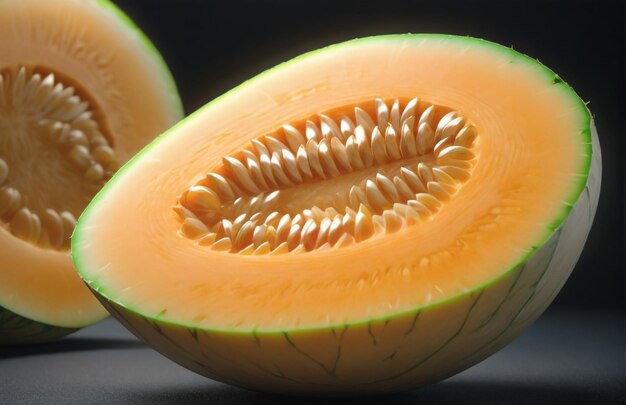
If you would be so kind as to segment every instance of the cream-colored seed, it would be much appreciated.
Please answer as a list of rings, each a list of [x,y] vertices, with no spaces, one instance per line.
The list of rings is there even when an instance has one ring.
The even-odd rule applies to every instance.
[[[342,142],[337,138],[332,138],[330,144],[333,156],[344,170],[348,172],[353,171],[351,166],[350,161],[346,148]]]
[[[425,123],[432,127],[434,119],[435,111],[435,106],[431,105],[424,110],[420,116],[418,123],[418,127]]]
[[[203,186],[193,186],[188,191],[186,197],[186,205],[193,210],[200,210],[205,211],[212,210],[216,210],[222,205],[219,196],[210,188]]]
[[[198,238],[198,245],[203,246],[211,246],[216,240],[217,234],[215,233],[208,233],[200,238],[199,240]]]
[[[441,207],[442,203],[436,198],[432,195],[427,193],[418,193],[415,197],[415,201],[419,202],[428,208],[431,212],[435,212]]]
[[[340,130],[342,134],[344,139],[346,139],[354,133],[356,127],[353,121],[348,117],[344,115],[341,119],[340,122]]]
[[[423,218],[431,216],[435,211],[431,209],[428,208],[423,202],[416,200],[408,200],[407,202],[408,206],[414,210],[416,212]]]
[[[376,176],[376,182],[378,189],[382,191],[389,200],[396,202],[402,200],[393,182],[388,178],[384,175],[379,172]]]
[[[318,114],[321,125],[321,130],[323,137],[328,139],[334,137],[335,137],[342,141],[344,140],[340,128],[335,121],[328,116],[324,114]]]
[[[293,182],[298,183],[302,183],[303,181],[302,175],[300,174],[296,160],[296,158],[292,152],[286,149],[282,151],[282,161],[284,164],[285,172]]]
[[[338,169],[335,163],[335,159],[327,143],[326,138],[325,140],[320,141],[318,147],[319,156],[321,164],[328,176],[332,177],[336,177],[341,174]]]
[[[461,182],[463,182],[467,181],[470,177],[471,176],[470,172],[464,169],[454,166],[440,166],[439,169],[445,172],[451,177]]]
[[[442,134],[443,130],[448,123],[454,119],[456,115],[456,114],[455,110],[444,115],[439,121],[437,126],[435,130],[435,142],[439,141],[442,138]]]
[[[427,189],[430,194],[436,198],[441,201],[446,201],[450,199],[450,195],[443,186],[439,183],[435,181],[429,181],[427,184]]]
[[[440,183],[445,185],[454,187],[456,186],[456,182],[452,176],[451,176],[443,170],[437,167],[432,168],[432,172],[436,181]]]
[[[63,222],[61,217],[55,210],[48,208],[50,209],[46,209],[41,218],[42,227],[45,229],[48,236],[48,242],[52,247],[57,249],[62,246],[65,232],[63,228]]]
[[[390,122],[393,127],[398,131],[400,131],[401,127],[401,117],[399,100],[397,98],[392,105],[392,107],[390,111]]]
[[[465,127],[460,130],[455,139],[454,144],[459,146],[463,146],[467,148],[471,147],[477,135],[476,128],[471,125]]]
[[[361,159],[365,167],[371,167],[374,162],[374,157],[371,148],[371,143],[369,138],[362,126],[356,126],[354,134],[356,143],[358,147]]]
[[[448,122],[445,126],[442,131],[441,138],[443,139],[451,137],[454,138],[463,126],[465,122],[465,117],[456,117]]]
[[[256,226],[256,221],[247,221],[238,230],[234,245],[237,247],[242,247],[247,246],[252,243],[253,232]]]
[[[427,165],[421,162],[419,164],[418,162],[417,172],[418,176],[419,176],[423,183],[426,183],[433,180],[434,179],[430,169]]]
[[[68,132],[67,142],[71,145],[81,145],[85,147],[89,147],[89,141],[85,133],[79,130],[72,130]]]
[[[346,233],[341,236],[334,246],[335,247],[343,247],[352,245],[357,242],[356,241],[354,236],[350,234]]]
[[[366,180],[366,193],[367,199],[370,205],[378,209],[382,209],[390,205],[390,201],[383,195],[375,183],[370,180]]]
[[[282,128],[285,135],[285,138],[290,148],[295,153],[301,145],[305,144],[306,141],[303,135],[294,127],[288,124],[284,124]]]
[[[345,149],[349,160],[350,166],[356,170],[360,170],[365,167],[360,155],[359,148],[356,142],[354,135],[350,135],[347,139]]]
[[[389,124],[386,129],[385,136],[385,142],[386,150],[388,155],[391,160],[398,160],[402,159],[402,155],[400,151],[399,144],[396,133],[395,129]]]
[[[444,149],[449,146],[453,145],[454,141],[453,137],[442,138],[435,146],[434,145],[433,152],[436,156],[437,155]]]
[[[315,245],[318,248],[324,244],[327,243],[331,224],[332,224],[332,220],[329,218],[323,218],[320,224],[319,229],[316,240]]]
[[[63,224],[64,236],[64,246],[69,247],[70,238],[74,229],[76,225],[76,219],[73,214],[67,211],[64,211],[60,213],[61,220]]]
[[[279,221],[278,225],[276,229],[276,234],[280,241],[281,240],[286,240],[289,231],[291,227],[291,217],[289,214],[285,214]]]
[[[70,159],[78,166],[82,168],[87,168],[91,163],[91,157],[89,151],[87,147],[81,145],[77,145],[72,147],[69,153]]]
[[[248,157],[246,160],[246,165],[248,169],[250,176],[255,184],[261,189],[265,191],[270,189],[270,187],[267,183],[264,176],[259,162],[256,158]]]
[[[400,147],[403,157],[408,158],[413,157],[418,155],[417,144],[411,128],[412,126],[411,124],[414,119],[412,116],[402,127],[401,145]]]
[[[234,177],[242,188],[251,193],[260,193],[261,191],[258,187],[253,181],[245,167],[239,160],[229,156],[224,156],[223,161],[224,165],[227,169]]]
[[[374,227],[372,221],[372,217],[368,210],[362,205],[357,213],[354,221],[355,223],[354,237],[356,241],[360,241],[368,238],[373,235],[374,231]]]
[[[265,136],[252,140],[253,150],[245,149],[236,157],[226,156],[223,160],[225,175],[214,173],[206,174],[212,188],[199,185],[187,190],[186,204],[191,208],[191,215],[186,215],[182,208],[178,211],[183,221],[191,220],[204,221],[212,226],[202,236],[213,249],[250,254],[279,254],[321,250],[347,245],[378,235],[392,233],[432,217],[455,192],[459,184],[469,179],[474,156],[469,148],[476,137],[475,127],[454,111],[447,112],[436,122],[434,104],[419,111],[417,99],[410,100],[403,108],[397,99],[388,104],[383,99],[376,99],[372,115],[360,107],[354,107],[354,115],[335,117],[323,114],[305,122],[303,134],[293,125],[283,124],[281,134]],[[292,189],[327,179],[371,169],[375,165],[385,165],[383,169],[356,175],[348,191],[334,191],[309,207],[295,210],[288,198],[279,202],[279,188]],[[212,191],[219,204],[191,202],[207,200],[194,194],[198,186]],[[206,209],[210,206],[215,206],[210,214]]]
[[[384,224],[384,228],[386,233],[394,233],[400,230],[404,225],[404,221],[402,217],[392,210],[385,210],[383,213]]]
[[[314,140],[309,140],[306,145],[307,156],[309,165],[313,172],[322,179],[326,179],[326,175],[322,167],[319,156],[319,148],[317,142]]]
[[[7,179],[9,172],[9,168],[7,164],[4,160],[0,158],[0,186],[2,186]]]
[[[310,167],[306,150],[304,145],[300,145],[297,151],[296,158],[298,168],[303,175],[307,179],[313,179],[313,174]]]
[[[92,153],[93,158],[98,162],[104,165],[106,165],[113,162],[115,158],[115,154],[112,148],[108,146],[103,145],[95,148]]]
[[[271,166],[273,175],[279,185],[283,187],[289,187],[293,185],[292,181],[289,178],[286,173],[282,160],[278,154],[274,153],[271,158]]]
[[[355,110],[356,125],[363,127],[365,133],[370,134],[376,126],[374,122],[368,113],[364,110],[359,107],[355,107],[354,112]]]
[[[84,174],[84,178],[91,182],[101,181],[104,175],[104,168],[98,163],[93,162],[87,169]]]
[[[8,222],[18,210],[21,206],[22,202],[22,197],[19,191],[11,187],[4,187],[0,189],[0,216],[3,220]]]
[[[315,141],[317,142],[322,140],[323,136],[320,129],[314,122],[309,120],[310,121],[306,121],[306,128],[305,132],[307,140],[307,142],[311,140]]]
[[[434,134],[430,125],[426,123],[421,123],[423,124],[419,124],[418,131],[416,139],[418,154],[421,155],[425,155],[431,152],[435,144],[435,138]]]
[[[371,148],[373,157],[376,164],[383,164],[387,162],[388,158],[386,148],[385,141],[378,127],[375,127],[372,134],[371,141]]]
[[[253,254],[256,255],[261,255],[270,253],[272,249],[271,246],[272,245],[268,242],[264,242],[254,250]]]
[[[377,121],[378,127],[381,133],[384,133],[389,123],[389,110],[387,104],[381,99],[379,98],[375,100]]]
[[[232,189],[224,177],[216,173],[208,173],[207,177],[212,187],[218,194],[221,199],[225,201],[231,201],[235,199],[235,195]]]
[[[404,180],[397,176],[396,175],[393,179],[393,183],[399,195],[401,200],[407,200],[413,198],[414,194],[415,194]]]
[[[352,186],[349,193],[349,204],[357,210],[361,203],[368,204],[367,202],[367,198],[365,192],[360,188],[356,186]]]
[[[282,254],[289,253],[289,249],[287,243],[285,242],[283,242],[280,244],[273,250],[268,254],[273,255],[278,255]]]
[[[15,214],[11,220],[10,225],[10,229],[12,234],[20,239],[29,240],[31,236],[33,230],[33,226],[31,218],[31,213],[29,209],[25,207],[23,207]]]
[[[471,150],[465,147],[455,145],[447,147],[441,151],[437,158],[437,161],[443,164],[448,161],[453,160],[469,160],[474,158],[474,155]]]
[[[415,193],[426,192],[425,184],[420,180],[419,176],[412,171],[404,167],[401,170],[402,177]]]
[[[275,153],[281,155],[283,150],[289,150],[287,146],[283,143],[277,139],[271,136],[265,136],[264,138],[265,144],[272,155]]]
[[[232,243],[230,238],[225,237],[213,243],[211,246],[212,249],[218,251],[230,251],[232,248]]]
[[[400,216],[407,225],[411,225],[420,222],[421,218],[417,211],[412,208],[406,204],[395,203],[392,208],[395,213]]]
[[[185,236],[191,239],[197,239],[209,232],[209,230],[203,222],[197,219],[191,218],[187,218],[183,223],[181,230]]]

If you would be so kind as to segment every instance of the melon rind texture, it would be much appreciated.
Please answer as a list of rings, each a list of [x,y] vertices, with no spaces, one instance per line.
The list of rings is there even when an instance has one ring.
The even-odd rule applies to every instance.
[[[579,188],[575,197],[566,204],[565,213],[546,230],[546,237],[513,267],[488,283],[457,296],[403,313],[357,323],[332,325],[313,329],[251,332],[214,330],[172,323],[141,314],[139,310],[127,307],[108,299],[102,290],[92,284],[94,291],[105,307],[130,331],[164,355],[182,366],[207,377],[230,384],[260,391],[308,395],[360,395],[395,392],[414,388],[442,380],[475,364],[502,348],[536,320],[554,299],[573,269],[581,253],[593,221],[599,198],[601,174],[601,156],[598,136],[589,111],[583,107],[580,112],[588,117],[579,135],[589,142],[590,166],[581,175],[584,187]],[[75,261],[80,272],[80,257],[75,254]],[[542,67],[548,74],[555,75],[549,69]],[[81,243],[80,237],[73,243]]]
[[[67,328],[50,325],[29,319],[16,314],[4,308],[0,307],[0,345],[41,343],[58,339],[74,332],[79,328]]]

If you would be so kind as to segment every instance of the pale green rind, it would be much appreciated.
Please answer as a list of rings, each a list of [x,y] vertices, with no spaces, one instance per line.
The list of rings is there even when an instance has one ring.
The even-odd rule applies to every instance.
[[[591,152],[591,116],[585,104],[568,84],[560,79],[554,72],[537,61],[512,49],[481,39],[441,34],[399,34],[362,38],[334,45],[304,54],[268,70],[213,100],[189,116],[152,142],[122,167],[94,198],[80,217],[72,239],[73,258],[79,274],[92,289],[107,299],[113,301],[103,286],[95,280],[89,280],[81,271],[86,268],[82,263],[81,248],[83,241],[82,228],[87,221],[91,211],[97,209],[98,202],[127,170],[132,170],[133,165],[144,155],[149,154],[150,150],[166,137],[175,135],[177,131],[183,129],[186,123],[202,113],[220,100],[241,89],[250,85],[266,75],[275,73],[301,60],[325,51],[370,41],[419,40],[432,38],[444,41],[459,41],[466,45],[487,47],[509,55],[512,60],[517,59],[536,66],[546,75],[547,85],[559,85],[567,95],[580,106],[580,128],[581,144],[588,145]],[[367,319],[358,322],[348,323],[350,327],[362,325],[375,321],[383,321],[419,311],[436,308],[468,297],[499,282],[524,263],[541,247],[566,219],[585,187],[590,169],[592,153],[587,154],[579,172],[580,178],[573,192],[565,201],[560,215],[547,225],[545,235],[510,268],[485,284],[477,286],[461,294],[420,307],[382,317]],[[189,328],[197,328],[197,325],[180,322],[171,322],[144,314],[139,310],[127,307],[120,303],[116,303],[125,309],[142,317],[166,324]],[[248,334],[252,331],[220,329],[204,329],[207,331],[219,333]],[[258,330],[257,334],[274,334],[285,330]],[[323,329],[318,327],[294,329],[298,331],[313,331]],[[343,325],[327,325],[330,327]]]

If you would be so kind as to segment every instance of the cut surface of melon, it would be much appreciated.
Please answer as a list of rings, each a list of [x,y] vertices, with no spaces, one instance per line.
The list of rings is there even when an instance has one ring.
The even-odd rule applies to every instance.
[[[433,382],[480,360],[510,340],[542,312],[565,281],[583,246],[597,204],[600,155],[587,107],[558,76],[534,60],[486,41],[442,35],[368,37],[310,53],[267,72],[208,104],[148,147],[110,181],[83,214],[72,242],[74,258],[81,276],[125,325],[172,359],[200,373],[237,385],[282,392],[345,391],[382,392]]]
[[[0,3],[0,173],[0,307],[4,308],[0,326],[0,342],[19,342],[17,329],[22,328],[28,341],[29,327],[40,325],[71,330],[101,319],[106,313],[77,276],[69,252],[69,241],[79,215],[90,200],[115,171],[150,140],[182,117],[181,104],[171,77],[161,58],[144,36],[120,11],[107,1],[26,0]],[[42,339],[51,334],[42,332],[38,336]]]

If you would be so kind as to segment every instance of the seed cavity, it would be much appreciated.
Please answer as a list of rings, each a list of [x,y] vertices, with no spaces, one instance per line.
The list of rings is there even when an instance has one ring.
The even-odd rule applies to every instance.
[[[83,91],[60,80],[56,75],[41,68],[20,66],[0,70],[0,224],[17,237],[41,247],[62,250],[69,249],[69,240],[76,223],[75,217],[95,193],[111,176],[117,166],[115,153],[99,124],[97,109],[87,99]],[[63,184],[62,190],[55,189],[55,183]],[[53,196],[48,195],[50,190],[54,191]],[[62,209],[65,202],[67,209]]]
[[[466,117],[445,107],[418,100],[378,100],[319,114],[301,122],[286,124],[275,132],[252,140],[250,146],[222,159],[222,165],[208,173],[205,178],[182,193],[174,209],[181,221],[180,233],[200,245],[216,250],[246,255],[281,254],[345,247],[373,237],[394,233],[424,221],[430,221],[470,177],[477,158],[473,148],[477,138],[476,128]]]

